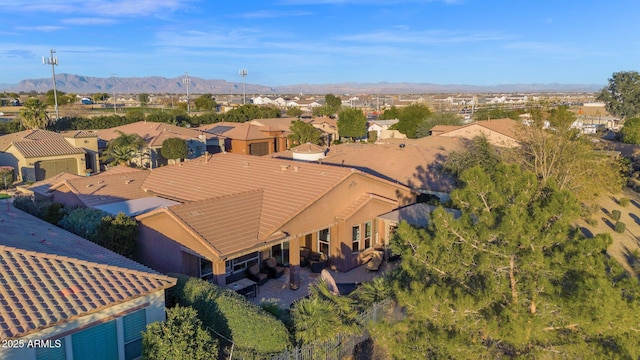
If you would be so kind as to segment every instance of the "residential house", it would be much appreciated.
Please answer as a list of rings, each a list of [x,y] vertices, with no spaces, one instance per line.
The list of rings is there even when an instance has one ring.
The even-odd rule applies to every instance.
[[[99,171],[98,158],[98,140],[95,134],[85,131],[73,131],[65,133],[59,133],[43,130],[27,130],[6,135],[0,137],[0,165],[15,167],[14,176],[17,181],[26,181],[31,182],[43,180],[63,172],[81,175]]]
[[[107,142],[120,136],[120,133],[131,134],[137,134],[146,142],[147,148],[142,151],[138,157],[131,160],[140,167],[151,168],[167,165],[168,160],[161,155],[161,150],[163,142],[170,138],[179,138],[186,141],[188,148],[188,152],[187,159],[195,158],[203,155],[206,151],[212,153],[223,151],[224,146],[215,135],[204,133],[195,129],[181,127],[165,123],[139,121],[138,122],[102,130],[96,130],[95,133],[102,140]]]
[[[342,271],[347,271],[360,263],[359,253],[366,249],[387,244],[389,240],[380,234],[388,233],[381,228],[377,216],[414,201],[414,196],[408,187],[354,169],[262,157],[251,157],[228,153],[224,153],[152,170],[143,182],[142,190],[183,204],[161,208],[136,216],[140,226],[139,246],[142,262],[161,272],[177,272],[208,279],[222,285],[246,276],[247,268],[273,256],[279,264],[290,265],[290,281],[293,288],[299,286],[300,247],[305,247],[322,254],[332,268]]]
[[[327,150],[322,159],[316,160],[325,165],[354,168],[364,172],[408,187],[422,195],[418,197],[418,201],[433,195],[437,196],[445,202],[448,198],[448,194],[453,188],[455,183],[453,178],[441,171],[441,165],[451,152],[464,150],[465,139],[427,137],[420,139],[389,139],[375,144],[353,143],[348,143],[333,145]],[[292,151],[287,151],[271,155],[273,158],[304,160],[298,155]]]
[[[7,360],[70,359],[135,359],[140,357],[142,352],[141,333],[149,323],[165,320],[165,290],[175,285],[176,280],[153,270],[21,211],[11,208],[0,213],[0,270],[3,274],[0,289],[2,305],[0,309],[0,358]]]
[[[241,123],[231,122],[219,122],[217,123],[204,125],[196,129],[208,135],[220,138],[225,151],[231,153],[238,154],[262,156],[288,149],[289,148],[288,129],[279,124],[276,126],[265,126],[260,123],[255,124],[250,122]]]
[[[388,138],[397,137],[390,134],[397,135],[393,132],[389,131],[390,127],[398,123],[400,121],[397,119],[390,119],[388,120],[373,120],[368,122],[368,126],[367,131],[370,132],[376,132],[376,140],[383,140]]]
[[[326,145],[331,145],[333,141],[339,139],[339,134],[337,124],[337,120],[333,118],[327,117],[315,117],[311,119],[304,119],[304,121],[309,123],[313,126],[318,129],[323,133],[323,137]]]
[[[506,117],[505,119],[498,119],[472,122],[461,126],[436,125],[431,130],[431,136],[458,138],[468,139],[470,140],[477,136],[485,136],[490,143],[496,146],[507,147],[514,147],[519,146],[517,138],[520,130],[521,123]]]

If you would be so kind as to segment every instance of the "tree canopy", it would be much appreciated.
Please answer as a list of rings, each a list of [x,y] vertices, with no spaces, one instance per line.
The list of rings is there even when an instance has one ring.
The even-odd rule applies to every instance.
[[[163,141],[161,149],[161,154],[164,158],[174,160],[178,159],[182,159],[186,157],[188,153],[188,147],[186,141],[182,139],[173,137],[175,138],[169,138]]]
[[[339,112],[342,106],[342,100],[338,97],[332,94],[328,94],[326,95],[325,96],[325,102],[327,106],[331,109],[332,113],[331,115],[336,113]]]
[[[637,145],[640,144],[640,118],[634,117],[636,118],[627,119],[624,123],[624,125],[620,131],[622,136],[622,140],[624,143]]]
[[[316,128],[312,125],[301,120],[296,120],[291,123],[290,128],[291,133],[288,136],[291,141],[295,144],[303,144],[307,143],[320,144],[322,137],[322,132]]]
[[[142,149],[146,144],[140,135],[134,133],[130,134],[126,134],[121,131],[116,131],[120,134],[118,137],[111,140],[107,143],[107,147],[103,153],[102,158],[105,161],[109,163],[115,163],[119,165],[126,165],[135,157],[139,154]]]
[[[637,330],[637,319],[639,288],[637,279],[628,275],[616,261],[606,256],[605,250],[612,240],[608,233],[588,239],[570,225],[578,213],[578,203],[569,191],[558,189],[553,182],[542,183],[534,173],[523,170],[520,166],[500,164],[489,172],[478,166],[464,171],[461,176],[464,186],[451,194],[453,204],[462,211],[458,219],[441,207],[432,213],[427,229],[420,229],[401,223],[392,244],[393,252],[402,255],[401,267],[395,281],[396,297],[407,313],[407,318],[395,324],[377,326],[373,332],[375,340],[384,344],[395,359],[436,358],[466,359],[491,358],[639,358],[640,334]]]
[[[194,99],[194,104],[197,109],[201,111],[210,111],[214,109],[217,105],[217,104],[212,94],[204,94]]]
[[[191,360],[209,360],[216,357],[218,352],[216,343],[209,334],[203,327],[202,323],[197,316],[197,311],[190,307],[186,307],[176,306],[175,308],[167,309],[167,318],[166,322],[155,322],[149,325],[142,335],[143,347],[143,359],[152,360],[178,359]]]
[[[338,127],[339,136],[353,139],[364,137],[367,132],[366,124],[367,120],[365,115],[361,110],[353,108],[343,108],[338,115],[337,127]]]
[[[417,136],[416,132],[426,119],[432,115],[432,113],[426,105],[415,103],[417,104],[412,104],[400,110],[399,118],[399,122],[392,127],[404,134],[409,138],[416,138]]]
[[[640,73],[633,71],[614,72],[612,76],[608,81],[608,86],[602,89],[597,99],[605,102],[606,110],[610,113],[623,119],[631,118],[640,115]]]
[[[49,122],[49,118],[46,111],[47,105],[42,102],[36,98],[28,98],[24,103],[22,109],[20,109],[19,116],[22,124],[25,128],[30,129],[44,129]]]

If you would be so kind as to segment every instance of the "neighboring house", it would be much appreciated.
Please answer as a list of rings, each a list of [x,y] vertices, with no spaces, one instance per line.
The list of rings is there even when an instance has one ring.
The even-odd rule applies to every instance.
[[[289,141],[286,135],[290,132],[280,124],[274,127],[255,124],[248,122],[243,123],[229,122],[218,122],[218,123],[203,125],[197,129],[210,136],[216,137],[224,139],[224,147],[225,151],[235,154],[252,155],[261,156],[285,150],[289,148]]]
[[[367,131],[370,132],[376,132],[376,140],[382,140],[388,137],[383,136],[383,131],[385,135],[390,134],[388,131],[391,126],[398,123],[400,121],[397,119],[391,119],[389,120],[377,120],[369,121]]]
[[[161,150],[163,142],[167,139],[172,138],[179,138],[185,140],[189,149],[187,159],[197,158],[206,152],[213,153],[224,151],[223,145],[216,136],[209,134],[190,128],[185,128],[165,123],[149,122],[142,121],[134,123],[107,129],[94,131],[100,139],[105,141],[104,146],[109,141],[120,136],[120,132],[127,134],[137,134],[147,143],[147,148],[131,161],[141,167],[152,168],[167,165],[168,160],[161,155]]]
[[[135,359],[140,357],[142,352],[141,333],[149,323],[165,320],[165,289],[175,286],[176,280],[158,273],[142,265],[16,209],[0,212],[0,271],[3,275],[0,284],[0,297],[2,304],[0,311],[0,358],[8,360],[71,359]]]
[[[448,193],[454,188],[454,178],[440,171],[441,164],[452,151],[460,151],[464,149],[464,141],[460,139],[454,139],[442,137],[426,137],[419,139],[390,139],[375,144],[349,143],[340,144],[331,146],[321,160],[322,164],[344,167],[351,167],[396,183],[409,187],[418,193],[435,195],[444,201],[448,200]],[[303,160],[291,150],[272,155],[277,158]]]
[[[262,157],[252,157],[227,153],[152,170],[142,185],[143,190],[183,204],[162,208],[137,216],[140,230],[139,247],[142,262],[161,272],[176,272],[209,279],[221,285],[245,277],[247,268],[269,257],[275,257],[280,264],[291,265],[291,287],[299,286],[300,247],[305,246],[324,255],[331,267],[340,271],[346,271],[359,264],[358,254],[363,250],[388,243],[388,239],[380,235],[388,232],[381,228],[377,216],[414,201],[414,196],[409,188],[354,169]]]
[[[305,119],[304,121],[311,124],[313,126],[318,129],[323,133],[323,137],[326,145],[331,145],[333,141],[339,139],[339,134],[337,124],[337,120],[332,118],[326,117],[315,117],[311,119]]]
[[[399,224],[403,221],[407,222],[410,225],[417,227],[426,228],[429,224],[430,214],[438,208],[437,206],[430,205],[423,203],[417,203],[396,209],[384,214],[382,214],[377,218],[385,224],[384,229],[389,232],[384,236],[390,237],[394,234]],[[446,208],[444,209],[455,218],[459,218],[462,214],[461,210]]]
[[[27,130],[0,137],[0,165],[13,166],[16,180],[33,182],[43,180],[63,172],[81,175],[99,171],[98,154],[98,140],[95,134],[85,131],[73,131],[65,133],[59,133],[43,130]]]
[[[498,119],[473,122],[462,126],[456,126],[436,125],[431,130],[431,136],[461,138],[470,140],[481,135],[485,136],[490,143],[496,146],[507,147],[515,147],[519,146],[518,139],[519,126],[523,124],[511,119],[506,118],[504,119]]]

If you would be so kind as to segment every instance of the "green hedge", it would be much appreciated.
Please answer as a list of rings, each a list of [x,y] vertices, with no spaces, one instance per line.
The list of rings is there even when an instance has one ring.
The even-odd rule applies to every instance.
[[[624,233],[626,229],[626,224],[622,222],[618,221],[615,225],[615,231],[618,233]]]
[[[177,285],[169,291],[168,305],[177,304],[184,306],[190,306],[198,311],[198,317],[202,320],[204,327],[218,332],[211,335],[220,339],[220,335],[232,340],[235,344],[234,351],[234,357],[260,359],[269,354],[279,353],[291,345],[290,336],[284,324],[260,308],[234,292],[219,287],[201,279],[192,278],[179,274],[170,274],[178,279]],[[220,341],[221,346],[231,346],[226,341]]]

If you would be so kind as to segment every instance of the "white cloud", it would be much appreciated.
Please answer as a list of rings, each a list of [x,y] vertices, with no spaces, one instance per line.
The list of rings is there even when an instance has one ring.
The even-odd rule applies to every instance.
[[[84,18],[70,18],[61,20],[62,23],[72,25],[106,25],[113,24],[117,22],[117,20],[111,18],[89,17]]]
[[[269,18],[288,17],[292,17],[313,15],[313,12],[303,11],[282,11],[266,10],[258,11],[240,14],[236,17],[253,19],[260,18]]]
[[[51,32],[56,31],[62,29],[62,27],[58,26],[53,26],[42,25],[38,26],[33,26],[27,27],[21,26],[23,27],[17,27],[17,29],[22,30],[32,31],[47,32]]]
[[[98,15],[102,17],[114,17],[118,16],[133,17],[144,17],[155,14],[175,11],[189,8],[194,0],[117,0],[97,1],[75,0],[39,0],[21,1],[17,0],[3,5],[3,8],[9,13],[40,13],[73,14]]]
[[[410,43],[421,44],[438,44],[471,43],[504,40],[509,38],[509,36],[496,32],[478,32],[456,31],[437,30],[415,31],[411,31],[403,27],[396,27],[392,30],[383,30],[366,33],[340,36],[336,38],[343,41],[351,41],[369,43],[387,43],[406,44]]]

